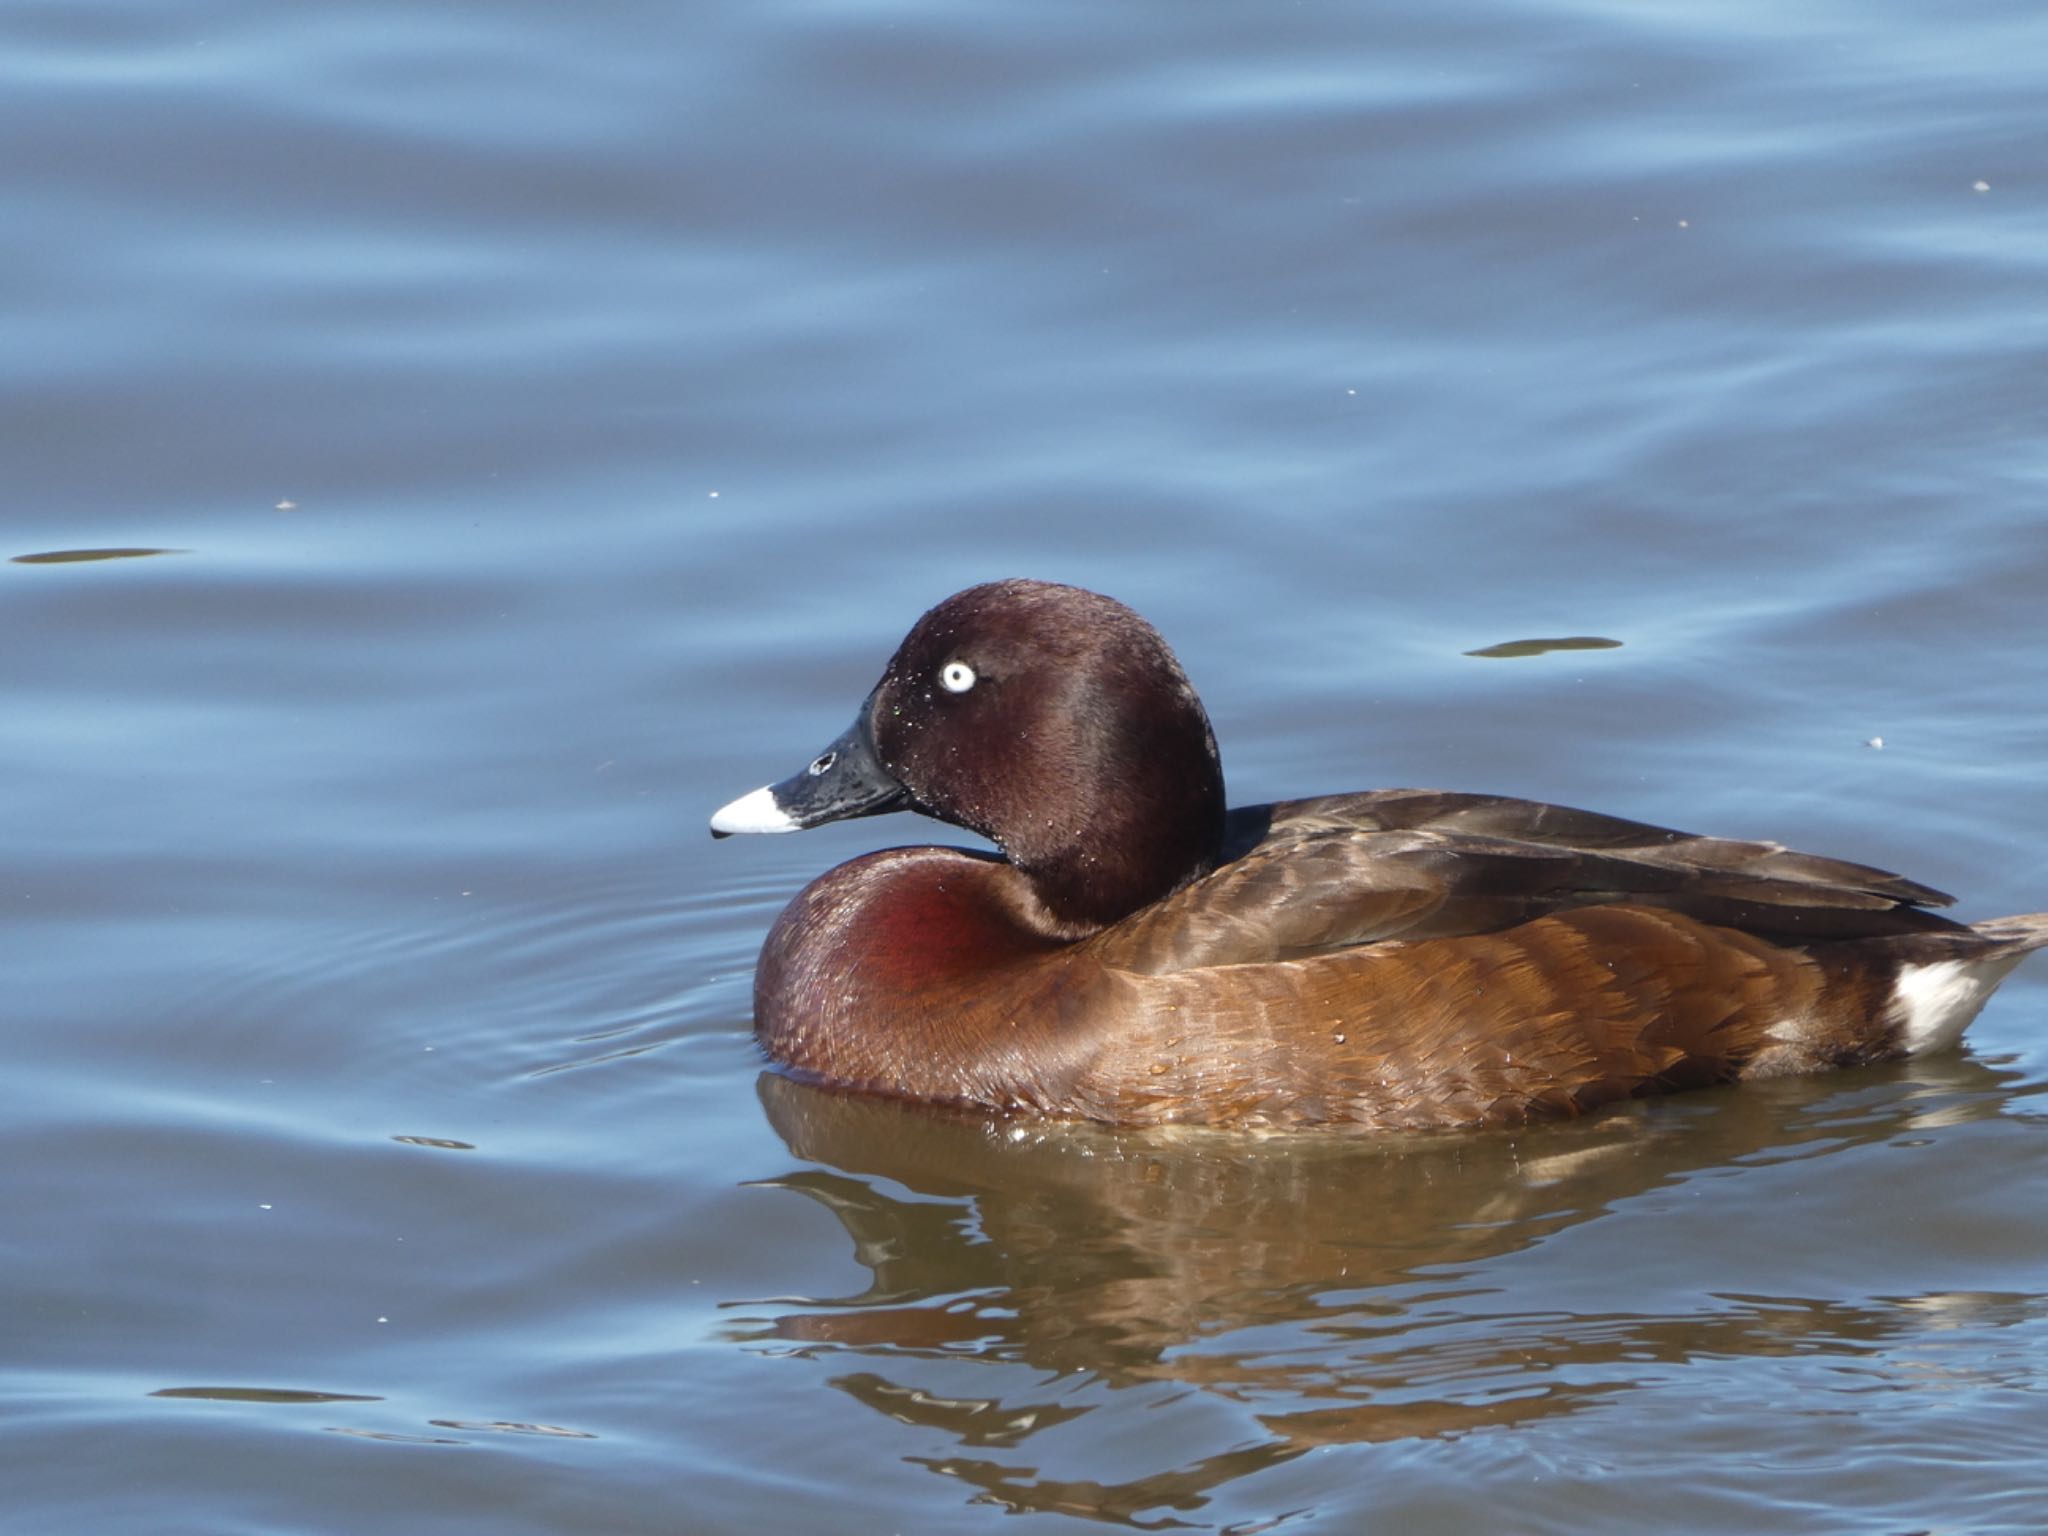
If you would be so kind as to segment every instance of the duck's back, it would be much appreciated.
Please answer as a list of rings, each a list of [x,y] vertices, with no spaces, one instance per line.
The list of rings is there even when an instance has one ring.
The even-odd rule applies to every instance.
[[[1940,891],[1877,869],[1795,852],[1776,844],[1706,837],[1529,800],[1422,790],[1387,790],[1290,801],[1232,812],[1225,862],[1216,871],[1116,927],[1118,962],[1144,972],[1294,958],[1388,940],[1454,937],[1495,931],[1568,909],[1615,904],[1659,908],[1773,940],[1794,943],[1968,930],[1929,909],[1953,901]]]
[[[1580,1110],[1641,1093],[1878,1060],[1952,1044],[1988,993],[2025,952],[2048,942],[2048,916],[1967,928],[1927,909],[1949,897],[1877,869],[1791,852],[1775,845],[1712,839],[1536,802],[1425,791],[1386,791],[1283,803],[1234,814],[1239,853],[1214,872],[1088,942],[1094,959],[1127,979],[1144,1026],[1105,1040],[1089,1111],[1120,1119],[1351,1120],[1394,1126],[1504,1123]]]

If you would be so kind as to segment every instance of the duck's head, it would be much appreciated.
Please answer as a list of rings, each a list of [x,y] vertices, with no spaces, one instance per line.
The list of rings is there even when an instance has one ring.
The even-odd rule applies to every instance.
[[[1213,867],[1221,845],[1225,802],[1219,758],[1206,713],[1175,657],[1152,626],[1121,602],[1076,587],[1009,579],[966,589],[926,613],[907,634],[848,730],[798,774],[733,801],[712,816],[713,834],[790,831],[850,817],[910,808],[989,837],[1027,879],[1055,924],[1075,932],[1101,927],[1151,903]]]

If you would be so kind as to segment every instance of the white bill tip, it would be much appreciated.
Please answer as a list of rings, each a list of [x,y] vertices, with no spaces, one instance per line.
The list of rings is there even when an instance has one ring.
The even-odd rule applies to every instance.
[[[738,798],[717,811],[710,819],[710,827],[715,832],[726,834],[761,833],[783,833],[799,830],[799,826],[777,803],[769,787],[764,786]]]

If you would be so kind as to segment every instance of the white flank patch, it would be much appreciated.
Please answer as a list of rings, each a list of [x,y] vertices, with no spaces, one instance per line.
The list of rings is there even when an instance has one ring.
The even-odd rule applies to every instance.
[[[1950,960],[1903,966],[1896,981],[1890,1012],[1902,1029],[1901,1046],[1909,1056],[1952,1049],[1987,998],[2022,957],[2013,955],[1983,960]]]
[[[764,786],[738,798],[720,809],[711,817],[710,826],[713,831],[730,834],[751,833],[781,833],[799,830],[798,825],[777,803],[769,787]]]
[[[1772,1024],[1765,1032],[1767,1038],[1783,1044],[1799,1044],[1811,1031],[1810,1019],[1802,1015],[1783,1018]]]

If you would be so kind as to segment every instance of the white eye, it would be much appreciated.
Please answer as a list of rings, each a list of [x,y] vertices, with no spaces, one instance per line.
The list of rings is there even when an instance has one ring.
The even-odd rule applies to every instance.
[[[942,667],[939,676],[942,686],[951,693],[962,693],[972,688],[977,679],[975,670],[963,661],[956,660],[947,663]]]

